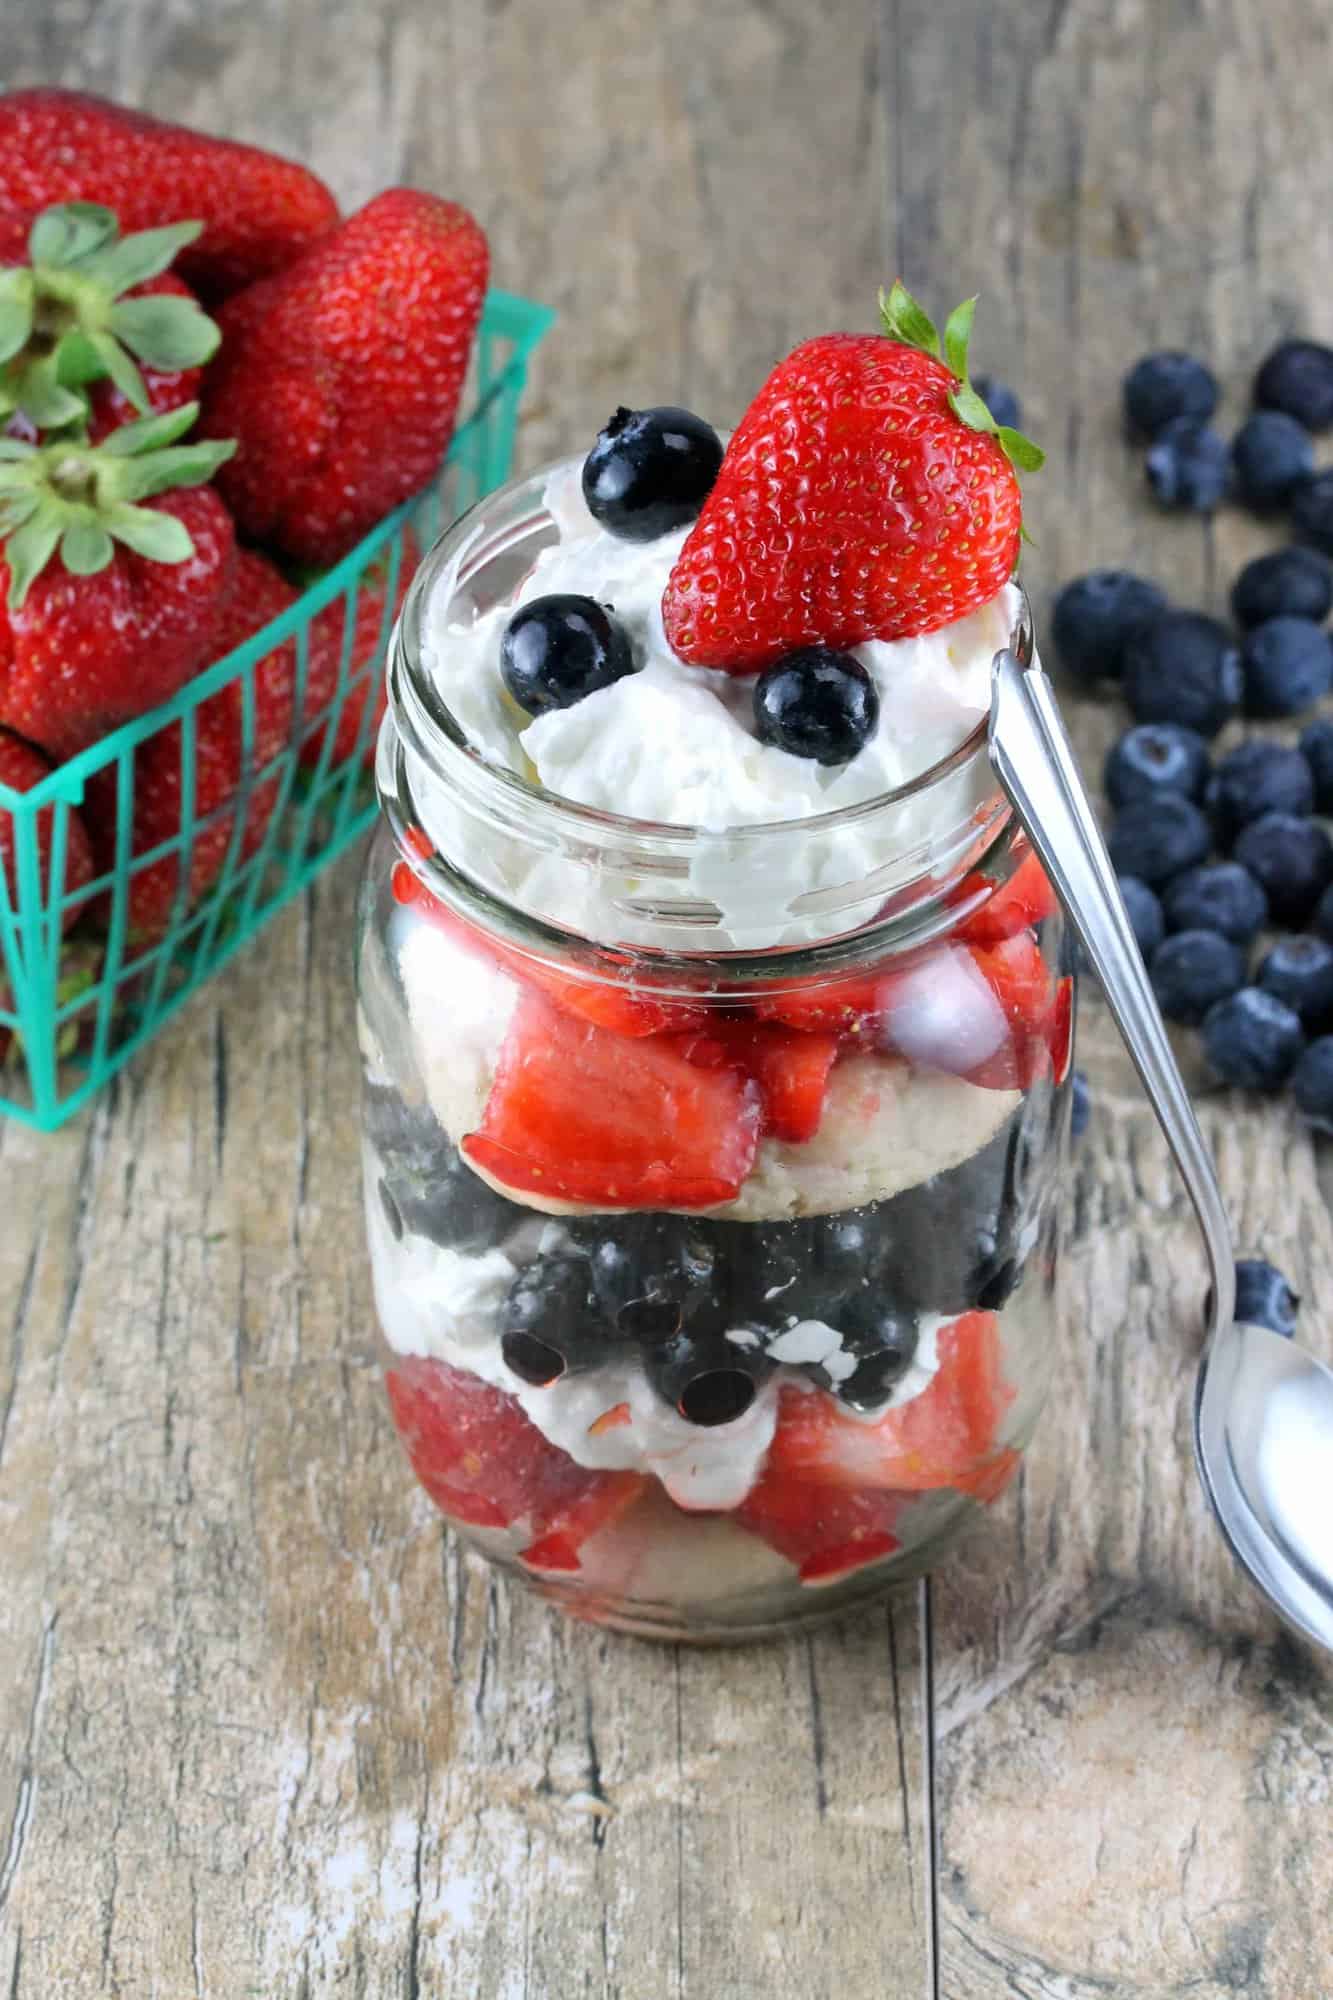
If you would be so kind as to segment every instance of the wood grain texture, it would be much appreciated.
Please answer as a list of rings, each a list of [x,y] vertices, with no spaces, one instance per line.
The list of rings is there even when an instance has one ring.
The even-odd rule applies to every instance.
[[[685,1655],[568,1626],[458,1554],[406,1477],[369,1360],[370,1296],[361,1249],[349,947],[355,869],[341,866],[200,997],[78,1125],[47,1139],[0,1124],[0,1546],[0,1990],[14,2000],[101,1995],[647,2000],[798,1993],[861,2000],[1319,1999],[1333,1958],[1333,1680],[1277,1632],[1229,1566],[1199,1501],[1188,1456],[1188,1389],[1203,1271],[1182,1193],[1094,997],[1080,1028],[1097,1107],[1071,1190],[1066,1293],[1051,1407],[1016,1495],[927,1592],[813,1638],[729,1655]],[[896,265],[937,308],[980,289],[977,359],[1018,383],[1052,463],[1030,490],[1038,617],[1055,581],[1096,559],[1151,569],[1184,601],[1221,605],[1226,575],[1263,537],[1238,516],[1206,529],[1150,515],[1116,424],[1115,382],[1136,351],[1186,341],[1214,356],[1238,413],[1248,365],[1279,330],[1326,327],[1329,12],[1318,0],[1259,10],[1241,0],[851,1],[818,16],[795,0],[351,5],[16,0],[7,22],[7,81],[72,81],[304,156],[353,204],[396,178],[469,198],[491,232],[498,278],[562,308],[530,393],[519,449],[527,465],[584,440],[615,403],[672,396],[732,419],[771,360],[805,332],[869,322],[874,285]],[[1282,1110],[1212,1098],[1205,1115],[1244,1248],[1267,1247],[1305,1290],[1308,1337],[1333,1324],[1333,1237],[1313,1149]],[[1114,703],[1084,700],[1070,714],[1091,769],[1121,722]]]

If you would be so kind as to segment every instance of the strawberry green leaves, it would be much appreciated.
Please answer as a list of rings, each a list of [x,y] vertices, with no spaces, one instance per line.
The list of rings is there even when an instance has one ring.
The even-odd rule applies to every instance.
[[[898,279],[887,293],[880,291],[879,302],[883,330],[889,337],[943,360],[959,383],[947,399],[956,416],[971,429],[994,436],[1012,465],[1020,472],[1036,472],[1044,463],[1045,455],[1039,446],[1014,427],[998,425],[969,379],[968,353],[976,304],[975,297],[964,301],[952,311],[945,326],[943,346],[934,323]]]
[[[194,554],[190,533],[175,516],[143,505],[144,500],[174,488],[203,485],[236,450],[234,441],[197,440],[179,443],[198,415],[197,403],[119,427],[101,446],[91,446],[81,438],[59,438],[40,446],[0,436],[0,533],[10,574],[9,609],[20,609],[34,580],[57,553],[66,571],[75,576],[93,575],[111,564],[117,543],[152,561],[177,565]]]
[[[89,382],[108,376],[136,410],[147,411],[149,401],[139,366],[170,372],[203,365],[218,350],[220,331],[193,299],[165,292],[129,298],[122,295],[165,272],[180,251],[200,236],[202,223],[184,222],[121,237],[113,212],[96,204],[75,201],[47,209],[35,220],[28,241],[29,266],[0,272],[0,421],[19,412],[41,431],[83,421],[88,403],[81,392]]]

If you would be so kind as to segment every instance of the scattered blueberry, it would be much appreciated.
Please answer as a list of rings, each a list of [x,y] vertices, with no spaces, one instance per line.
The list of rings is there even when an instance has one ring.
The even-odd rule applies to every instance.
[[[1300,540],[1325,553],[1333,553],[1333,469],[1317,473],[1295,489],[1291,498],[1291,518],[1293,528]]]
[[[589,1311],[589,1266],[585,1257],[563,1252],[540,1258],[519,1272],[510,1288],[503,1312],[501,1348],[506,1365],[522,1380],[536,1386],[546,1386],[572,1370],[594,1366],[605,1358],[606,1346]]]
[[[1242,1259],[1235,1262],[1236,1317],[1239,1321],[1264,1327],[1286,1338],[1293,1338],[1300,1300],[1282,1274],[1264,1259]]]
[[[1276,1089],[1287,1079],[1303,1052],[1305,1040],[1298,1015],[1293,1009],[1269,993],[1250,985],[1215,1003],[1202,1022],[1203,1047],[1212,1070],[1222,1082],[1243,1088]]]
[[[689,1422],[708,1429],[737,1420],[751,1406],[761,1382],[774,1367],[760,1347],[744,1347],[718,1334],[699,1338],[683,1332],[667,1342],[647,1350],[646,1371],[657,1392]]]
[[[1280,812],[1270,812],[1243,828],[1236,841],[1233,855],[1259,880],[1268,898],[1270,913],[1277,922],[1300,929],[1309,919],[1333,876],[1333,844],[1319,823]]]
[[[1278,939],[1260,963],[1255,983],[1294,1010],[1307,1031],[1318,1032],[1333,1025],[1333,946],[1320,936],[1306,934]]]
[[[1321,896],[1311,920],[1311,928],[1322,937],[1333,943],[1333,883]]]
[[[1214,932],[1187,931],[1168,936],[1153,956],[1150,967],[1151,982],[1163,1013],[1171,1020],[1196,1027],[1212,1007],[1243,987],[1246,974],[1244,958],[1238,947]]]
[[[1301,752],[1256,736],[1243,741],[1219,760],[1207,787],[1206,802],[1220,845],[1228,847],[1245,824],[1266,814],[1276,812],[1299,817],[1308,816],[1314,805],[1314,790],[1309,766]]]
[[[1129,729],[1109,751],[1104,770],[1104,786],[1110,803],[1118,810],[1162,792],[1175,792],[1197,802],[1202,796],[1208,771],[1208,751],[1203,739],[1195,731],[1171,724],[1142,724]]]
[[[843,765],[855,757],[875,730],[879,712],[879,696],[871,675],[854,656],[820,645],[811,645],[788,654],[760,673],[753,692],[756,729],[760,741],[825,766]]]
[[[1211,835],[1207,820],[1197,806],[1174,793],[1163,793],[1139,802],[1117,815],[1106,844],[1117,874],[1135,876],[1155,888],[1205,859],[1211,846]]]
[[[1019,399],[1010,386],[990,375],[982,373],[972,377],[972,386],[985,403],[996,425],[1016,429],[1022,429],[1022,411]]]
[[[1246,711],[1259,718],[1296,715],[1315,706],[1333,687],[1333,645],[1320,625],[1304,618],[1281,616],[1255,627],[1248,635],[1242,653]]]
[[[1182,416],[1164,425],[1149,446],[1144,460],[1147,482],[1156,500],[1164,507],[1210,514],[1222,504],[1230,488],[1232,472],[1231,450],[1225,437],[1208,423]]]
[[[1310,1043],[1294,1070],[1291,1083],[1294,1098],[1301,1115],[1310,1126],[1322,1133],[1333,1135],[1333,1036],[1326,1036]]]
[[[1231,592],[1231,607],[1238,624],[1248,628],[1279,616],[1295,616],[1322,622],[1333,607],[1333,568],[1316,551],[1292,545],[1257,557],[1248,562],[1237,576]]]
[[[1240,705],[1244,684],[1239,652],[1225,626],[1202,613],[1167,610],[1132,634],[1125,648],[1123,670],[1126,699],[1138,722],[1174,722],[1211,739]]]
[[[1313,783],[1313,809],[1325,817],[1333,816],[1333,718],[1320,718],[1307,725],[1299,738],[1299,752],[1308,766]]]
[[[1305,339],[1289,339],[1278,344],[1264,359],[1255,377],[1254,400],[1261,407],[1283,411],[1313,432],[1333,427],[1333,348]]]
[[[1165,921],[1162,906],[1155,892],[1139,878],[1127,875],[1119,877],[1119,887],[1139,950],[1145,961],[1150,961],[1165,934]]]
[[[616,1232],[595,1243],[591,1255],[591,1277],[596,1300],[606,1318],[620,1335],[645,1342],[667,1339],[680,1332],[711,1294],[715,1261],[713,1248],[702,1234],[690,1231],[675,1218],[646,1215],[627,1218]]]
[[[884,1402],[911,1365],[918,1346],[918,1322],[913,1314],[894,1310],[872,1295],[857,1301],[840,1315],[841,1349],[843,1356],[854,1357],[858,1363],[852,1373],[836,1379],[819,1363],[806,1370],[812,1379],[833,1391],[841,1401],[858,1410],[872,1410]]]
[[[1249,945],[1267,921],[1267,900],[1263,888],[1245,868],[1229,860],[1192,868],[1169,884],[1163,894],[1163,909],[1168,929],[1173,932],[1200,930],[1214,932],[1238,945]]]
[[[617,538],[645,543],[694,521],[713,486],[723,457],[723,445],[714,429],[692,412],[671,405],[633,411],[619,407],[599,435],[582,468],[582,488],[586,504],[596,520]]]
[[[1232,454],[1236,488],[1241,498],[1256,511],[1266,511],[1282,506],[1295,486],[1314,471],[1314,448],[1309,433],[1293,418],[1279,410],[1257,410],[1247,419],[1233,439]]]
[[[1155,584],[1126,571],[1099,569],[1068,582],[1055,597],[1050,624],[1055,648],[1066,671],[1080,680],[1091,681],[1102,677],[1118,678],[1122,672],[1125,648],[1131,636],[1168,607],[1165,593]]]
[[[1071,1075],[1071,1094],[1070,1129],[1072,1139],[1078,1140],[1085,1134],[1091,1117],[1091,1096],[1086,1072],[1076,1068]]]
[[[570,706],[636,670],[625,629],[597,601],[582,595],[554,594],[528,600],[510,619],[501,643],[501,671],[507,689],[519,706],[531,715]]]
[[[1215,376],[1204,364],[1184,352],[1169,350],[1145,355],[1133,366],[1123,381],[1123,401],[1127,427],[1133,435],[1143,439],[1156,437],[1168,422],[1184,418],[1207,419],[1216,407],[1220,394]]]

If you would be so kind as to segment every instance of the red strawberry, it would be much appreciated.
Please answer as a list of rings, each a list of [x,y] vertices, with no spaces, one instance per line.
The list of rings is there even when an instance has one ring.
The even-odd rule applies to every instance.
[[[984,894],[987,898],[958,925],[955,936],[982,946],[997,944],[1023,930],[1035,927],[1055,913],[1058,906],[1057,898],[1036,854],[1028,848],[1010,878],[997,887],[983,874],[969,875],[954,894],[960,905]]]
[[[857,1569],[893,1554],[899,1546],[895,1530],[904,1503],[900,1495],[880,1490],[853,1491],[794,1480],[770,1464],[731,1518],[787,1557],[798,1568],[803,1584],[830,1584]]]
[[[488,275],[486,236],[465,209],[422,192],[394,188],[380,195],[283,273],[228,303],[220,315],[224,342],[207,382],[203,429],[212,436],[237,437],[241,449],[220,484],[244,537],[274,546],[301,563],[324,565],[337,561],[383,516],[430,481],[448,446]]]
[[[466,1157],[498,1181],[516,1190],[607,1207],[703,1207],[732,1200],[753,1164],[758,1137],[759,1104],[753,1088],[731,1071],[694,1068],[676,1049],[654,1039],[632,1040],[573,1018],[531,989],[521,997],[502,1048],[480,1128],[462,1141]]]
[[[1057,983],[1055,997],[1049,1021],[1049,1047],[1054,1081],[1058,1086],[1066,1080],[1072,1063],[1074,1024],[1074,984],[1071,976],[1064,976]]]
[[[1003,1044],[976,1067],[964,1072],[972,1082],[996,1089],[1029,1088],[1049,1065],[1056,991],[1048,968],[1032,933],[1025,931],[986,950],[973,950],[973,962],[1002,1006],[1009,1033]]]
[[[755,997],[755,1010],[761,1019],[782,1022],[809,1033],[832,1033],[849,1036],[861,1034],[883,1008],[887,970],[883,969],[830,980],[826,979]]]
[[[189,367],[172,370],[143,366],[140,371],[149,411],[170,412],[198,400],[203,372],[201,367]],[[87,433],[93,443],[99,442],[113,430],[135,420],[140,414],[124,392],[108,379],[89,385],[90,409]],[[189,288],[172,272],[165,272],[133,289],[125,297],[166,296],[190,299]]]
[[[100,202],[115,210],[127,232],[172,223],[186,214],[203,218],[204,234],[181,259],[182,275],[206,296],[215,298],[284,268],[338,221],[337,205],[330,191],[307,169],[270,152],[167,123],[85,93],[42,87],[0,95],[0,206],[28,218],[55,202]]]
[[[965,376],[972,301],[950,318],[942,361],[935,328],[900,285],[884,303],[884,335],[830,334],[806,341],[776,367],[751,405],[727,448],[718,478],[668,580],[662,606],[667,638],[687,663],[753,673],[798,646],[817,641],[834,647],[933,631],[988,602],[1013,573],[1020,538],[1021,502],[1012,462],[1035,469],[1042,455],[1016,432],[997,428]]]
[[[794,1143],[808,1141],[819,1129],[830,1072],[840,1050],[837,1035],[803,1032],[781,1026],[720,1018],[679,1043],[680,1050],[693,1065],[709,1068],[732,1068],[756,1081],[762,1100],[761,1133]]]
[[[62,880],[58,885],[51,878],[55,807],[50,805],[39,812],[36,821],[36,849],[39,883],[43,901],[48,904],[62,896],[66,901],[61,927],[66,928],[81,912],[68,903],[93,877],[93,862],[88,836],[79,814],[72,810],[67,813]],[[8,731],[0,728],[0,785],[20,793],[32,790],[48,776],[51,766],[43,755]],[[21,892],[13,812],[0,805],[0,873],[4,878],[11,911],[17,909]]]

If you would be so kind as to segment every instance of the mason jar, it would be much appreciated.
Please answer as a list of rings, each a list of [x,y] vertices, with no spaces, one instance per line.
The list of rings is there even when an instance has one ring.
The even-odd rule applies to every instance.
[[[724,828],[644,822],[572,802],[479,753],[469,717],[444,698],[449,646],[514,593],[556,535],[547,471],[512,484],[456,524],[421,566],[395,636],[376,775],[383,811],[364,874],[358,960],[367,1227],[390,1408],[417,1479],[464,1542],[575,1615],[638,1633],[705,1642],[766,1634],[840,1610],[928,1569],[1012,1480],[1039,1413],[1052,1345],[1059,1189],[1067,1129],[1075,989],[1061,914],[989,768],[983,716],[950,753],[894,792],[804,819]],[[1011,588],[994,641],[1032,656],[1027,606]]]

